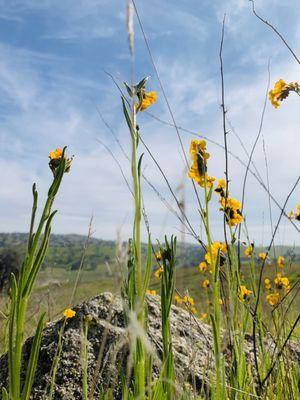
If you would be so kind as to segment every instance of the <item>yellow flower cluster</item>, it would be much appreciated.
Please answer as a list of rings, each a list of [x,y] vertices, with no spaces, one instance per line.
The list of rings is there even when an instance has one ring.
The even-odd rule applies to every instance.
[[[271,306],[275,306],[277,305],[279,301],[281,296],[280,291],[283,288],[286,294],[290,292],[291,288],[290,282],[289,279],[280,272],[279,271],[274,279],[275,289],[278,291],[276,291],[267,295],[266,299]],[[269,278],[265,278],[264,283],[265,290],[270,291],[272,288],[271,280]]]
[[[267,290],[271,290],[271,286],[272,288],[271,283],[271,282],[269,278],[265,278],[264,283],[266,291]]]
[[[295,220],[300,221],[300,205],[299,203],[296,207],[296,211],[294,212],[295,211],[291,211],[288,215],[289,218],[292,219],[297,219]]]
[[[189,171],[189,177],[199,184],[202,187],[206,187],[210,188],[215,180],[215,178],[208,175],[206,171],[207,171],[207,161],[210,155],[206,150],[206,140],[200,140],[192,139],[190,146],[190,155],[192,159],[192,165]]]
[[[274,307],[275,306],[277,305],[280,299],[280,295],[277,291],[276,293],[272,293],[266,296],[266,298],[269,304]]]
[[[248,288],[244,285],[240,285],[239,290],[239,299],[242,301],[244,301],[248,299],[249,297],[253,292],[251,290],[247,289]]]
[[[142,111],[146,110],[149,107],[157,101],[157,93],[154,91],[150,91],[152,92],[145,92],[143,93],[143,97],[139,110]]]
[[[192,314],[197,314],[198,312],[195,306],[195,302],[193,298],[191,296],[187,295],[186,294],[183,298],[178,295],[175,295],[174,298],[175,302],[179,305],[184,304]]]
[[[221,263],[222,256],[224,260],[224,253],[227,253],[227,247],[226,243],[221,243],[217,241],[211,244],[211,246],[207,249],[207,253],[205,255],[205,259],[208,264],[212,266],[213,266],[216,264],[218,256],[220,256],[220,265]]]
[[[300,86],[297,82],[293,82],[287,83],[282,79],[279,79],[275,84],[273,89],[269,91],[269,99],[274,107],[277,108],[280,106],[280,102],[287,98],[290,92],[293,91],[299,94],[300,94]]]
[[[275,284],[277,289],[288,288],[290,284],[289,279],[286,277],[282,276],[282,273],[277,273],[275,280],[274,278],[274,282]]]
[[[175,295],[174,298],[174,299],[176,303],[176,304],[181,305],[183,301],[181,297],[179,295]]]
[[[241,207],[242,207],[241,203],[237,200],[231,197],[225,198],[227,197],[222,197],[220,198],[221,210],[225,213],[227,221],[230,227],[231,226],[235,226],[241,223],[244,219],[241,212]]]
[[[232,197],[228,197],[229,194],[226,190],[226,182],[223,178],[218,180],[218,184],[214,191],[220,196],[219,202],[221,205],[221,211],[224,211],[227,221],[230,226],[235,226],[239,224],[243,221],[243,217],[241,211],[242,206],[240,202]]]
[[[183,298],[183,302],[187,305],[191,306],[195,306],[195,302],[193,298],[191,296],[185,295]]]

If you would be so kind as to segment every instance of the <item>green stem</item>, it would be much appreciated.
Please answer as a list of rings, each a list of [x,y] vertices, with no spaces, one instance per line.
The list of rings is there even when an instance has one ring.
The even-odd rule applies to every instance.
[[[14,346],[13,353],[13,367],[11,372],[13,373],[12,380],[12,386],[13,384],[12,390],[13,400],[19,400],[20,396],[21,388],[20,384],[21,376],[22,351],[22,347],[24,335],[25,318],[27,309],[28,300],[25,298],[20,301],[17,305],[16,320],[16,333]]]
[[[134,191],[135,212],[134,223],[134,252],[135,256],[134,258],[135,266],[137,298],[137,317],[141,326],[144,326],[144,315],[143,280],[142,275],[141,252],[141,221],[142,217],[141,200],[141,193],[139,171],[137,150],[138,144],[138,133],[136,129],[136,111],[134,105],[132,108],[132,123],[133,131],[131,132],[132,142],[132,172]],[[136,344],[136,352],[135,356],[136,360],[135,367],[135,394],[142,400],[144,399],[145,391],[145,350],[142,341],[138,337]]]
[[[216,372],[215,399],[222,399],[222,364],[221,353],[220,316],[220,296],[219,273],[218,269],[219,267],[219,260],[214,260],[211,247],[212,243],[210,232],[209,217],[209,201],[208,197],[206,175],[204,175],[205,202],[205,214],[204,218],[206,231],[211,264],[213,268],[213,293],[214,303],[213,307],[214,313],[213,317],[214,333],[214,351],[216,368]]]

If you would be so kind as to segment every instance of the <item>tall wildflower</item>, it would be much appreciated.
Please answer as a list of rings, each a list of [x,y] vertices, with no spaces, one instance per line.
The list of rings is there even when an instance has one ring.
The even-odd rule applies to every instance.
[[[133,237],[130,243],[130,251],[128,263],[128,272],[127,277],[123,283],[122,293],[128,309],[126,314],[130,319],[130,313],[128,316],[128,310],[135,313],[142,328],[145,326],[145,298],[149,284],[152,256],[152,251],[150,234],[148,240],[147,261],[144,269],[142,265],[141,222],[142,218],[142,198],[140,176],[141,178],[141,167],[143,155],[138,156],[139,135],[139,131],[137,127],[137,114],[156,102],[157,96],[155,92],[146,92],[146,83],[148,78],[144,78],[136,85],[131,86],[125,83],[125,87],[130,98],[129,100],[122,95],[123,113],[130,132],[132,152],[131,159],[131,166],[133,186],[134,214]],[[142,400],[145,400],[145,393],[148,367],[148,358],[141,338],[137,337],[135,341],[134,358],[134,396]],[[161,277],[164,268],[158,270],[157,277]]]
[[[68,158],[65,154],[65,149],[58,148],[49,154],[50,161],[49,166],[53,174],[53,180],[48,192],[48,194],[37,228],[35,223],[38,200],[38,195],[35,184],[33,186],[33,203],[28,241],[25,257],[20,271],[18,281],[14,275],[11,281],[12,288],[10,299],[11,300],[9,320],[9,331],[8,335],[9,339],[8,364],[9,368],[9,386],[8,391],[3,388],[2,393],[5,398],[13,400],[29,400],[37,363],[45,314],[40,317],[37,326],[30,354],[29,360],[23,370],[22,353],[26,317],[29,300],[39,271],[43,263],[48,247],[51,230],[52,221],[56,212],[52,208],[55,198],[59,189],[65,172],[69,171],[71,166],[72,158]],[[23,386],[21,386],[21,375],[25,376]]]

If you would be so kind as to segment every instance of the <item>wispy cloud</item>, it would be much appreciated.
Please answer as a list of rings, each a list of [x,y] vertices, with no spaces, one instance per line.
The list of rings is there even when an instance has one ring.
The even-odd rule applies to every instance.
[[[128,152],[130,152],[129,136],[121,115],[119,93],[102,69],[113,73],[121,83],[130,75],[130,67],[126,52],[126,37],[123,5],[116,1],[43,1],[25,0],[5,3],[10,26],[14,28],[14,38],[9,37],[8,32],[2,32],[0,47],[1,55],[0,66],[1,120],[0,137],[2,152],[1,169],[6,171],[0,191],[0,230],[27,230],[31,200],[30,185],[36,180],[41,193],[46,190],[51,177],[47,164],[48,150],[68,143],[70,153],[75,155],[72,171],[66,177],[56,204],[59,210],[54,231],[86,233],[89,217],[94,213],[96,235],[105,238],[113,238],[118,227],[123,226],[124,235],[131,235],[132,200],[117,166],[107,152],[96,142],[97,136],[107,143],[123,166],[125,175],[130,179],[130,166],[98,116],[97,105]],[[163,83],[178,124],[205,135],[221,144],[223,140],[220,105],[220,82],[218,53],[220,37],[220,21],[225,10],[228,14],[224,52],[227,115],[248,149],[253,143],[258,130],[260,116],[266,88],[268,60],[271,56],[271,82],[281,77],[290,80],[296,80],[298,72],[286,51],[272,34],[252,16],[248,2],[233,0],[213,2],[154,1],[150,3],[138,2],[139,7]],[[297,149],[299,116],[297,97],[290,96],[280,109],[275,110],[268,105],[263,130],[268,156],[272,193],[281,203],[299,171]],[[140,115],[141,133],[167,175],[175,190],[181,181],[185,163],[174,129],[160,124],[145,115]],[[246,207],[250,235],[260,242],[263,229],[265,241],[270,233],[268,218],[268,196],[250,174]],[[180,233],[180,222],[168,212],[156,195],[144,182],[146,207],[154,238],[163,231]],[[141,145],[140,150],[145,152],[144,172],[169,203],[176,207],[156,166]],[[154,75],[141,36],[137,29],[137,68],[139,74]],[[240,197],[244,168],[230,156],[231,191],[236,197]],[[209,144],[211,155],[210,172],[220,178],[224,171],[224,155],[222,149]],[[187,212],[197,230],[200,224],[195,199],[190,182],[186,179]],[[157,82],[153,75],[150,85],[159,92],[159,101],[152,111],[167,122],[170,118]],[[274,0],[256,2],[264,14],[275,18],[282,5]],[[214,235],[217,239],[223,235],[217,201],[212,214]],[[265,161],[260,140],[253,159],[261,173],[265,178]],[[231,150],[246,163],[247,159],[233,133],[229,133],[228,137]],[[279,240],[296,241],[294,231],[286,227]],[[292,42],[300,31],[289,27],[286,33]],[[188,151],[191,135],[182,132],[183,144]],[[31,20],[43,20],[42,25],[33,30]],[[288,206],[292,208],[299,194],[297,190]],[[288,20],[295,21],[291,10]],[[261,221],[263,212],[265,216],[264,228]],[[274,207],[274,215],[279,215]]]

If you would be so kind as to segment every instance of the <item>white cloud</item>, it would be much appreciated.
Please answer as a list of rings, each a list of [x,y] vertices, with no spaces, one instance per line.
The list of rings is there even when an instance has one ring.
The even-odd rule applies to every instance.
[[[113,239],[118,228],[123,225],[124,237],[131,234],[132,198],[114,161],[96,141],[98,135],[110,146],[124,167],[125,175],[130,178],[130,167],[98,117],[94,104],[96,98],[105,117],[112,125],[126,149],[130,152],[129,135],[122,119],[119,103],[119,94],[106,77],[78,75],[65,65],[67,58],[1,45],[0,88],[4,98],[0,134],[1,144],[5,155],[0,166],[7,171],[1,189],[0,230],[27,230],[31,201],[30,188],[32,181],[38,181],[42,200],[51,176],[46,161],[48,151],[58,145],[69,144],[71,153],[75,155],[71,173],[66,175],[56,205],[59,211],[54,224],[54,231],[86,233],[90,216],[94,213],[96,236]],[[163,31],[173,32],[175,25],[180,29],[191,55],[184,59],[181,54],[169,52],[160,53],[158,36],[150,36],[155,44],[155,53],[159,54],[157,64],[178,124],[202,133],[223,144],[220,104],[219,64],[217,51],[207,56],[208,46],[203,39],[212,40],[211,30],[220,25],[215,19],[212,24],[176,5],[172,13],[166,14],[170,7],[154,8],[143,17],[155,35],[158,18],[164,21]],[[250,32],[248,2],[229,1],[224,5],[231,6],[232,18],[224,52],[227,114],[249,150],[257,133],[267,78],[266,65],[270,52],[274,60],[271,65],[272,83],[281,76],[287,80],[296,80],[298,72],[288,57],[280,58],[284,52],[275,40],[271,48],[261,40],[248,43],[248,35],[255,38],[255,32]],[[299,99],[291,95],[279,109],[275,110],[268,104],[263,132],[266,140],[272,193],[282,203],[298,172],[298,147]],[[81,1],[69,9],[70,2],[50,2],[24,1],[16,4],[15,12],[22,17],[25,9],[42,9],[43,13],[50,10],[56,16],[60,15],[64,22],[57,32],[49,31],[49,36],[73,39],[80,35],[86,39],[100,36],[109,43],[115,27],[105,30],[111,20],[106,15],[114,10],[112,2]],[[185,165],[175,130],[141,115],[141,133],[167,175],[173,188],[177,189]],[[269,240],[268,201],[266,193],[250,175],[246,206],[250,235],[260,241],[264,230],[264,241]],[[175,230],[179,236],[180,222],[170,216],[156,195],[144,183],[146,207],[154,238],[165,230],[169,233]],[[144,159],[145,174],[170,203],[174,205],[172,197],[165,187],[164,181],[147,152]],[[231,193],[240,199],[244,168],[230,157]],[[224,171],[224,152],[209,143],[211,174],[221,177]],[[200,223],[191,183],[186,179],[187,211],[195,229],[199,230]],[[222,237],[222,225],[217,203],[213,207],[212,224],[215,239]],[[253,157],[261,174],[266,177],[261,140]],[[228,134],[231,151],[248,162],[234,134]],[[292,229],[282,227],[278,241],[299,241]],[[159,104],[153,107],[153,112],[166,120],[171,121],[159,92]],[[200,39],[197,52],[188,46],[191,37]],[[121,77],[126,74],[126,66],[120,64],[114,67]],[[100,26],[99,12],[104,10],[107,25]],[[182,133],[184,146],[188,150],[190,135]],[[291,208],[297,202],[298,190],[290,201]],[[214,50],[218,48],[218,39],[210,44]],[[150,84],[155,88],[157,83],[154,77]],[[160,35],[170,41],[172,35]],[[263,212],[265,216],[264,229],[261,220]],[[275,217],[279,211],[273,206]],[[246,23],[247,29],[242,28],[242,23]],[[149,63],[142,67],[149,70]],[[120,12],[116,17],[120,23]]]

